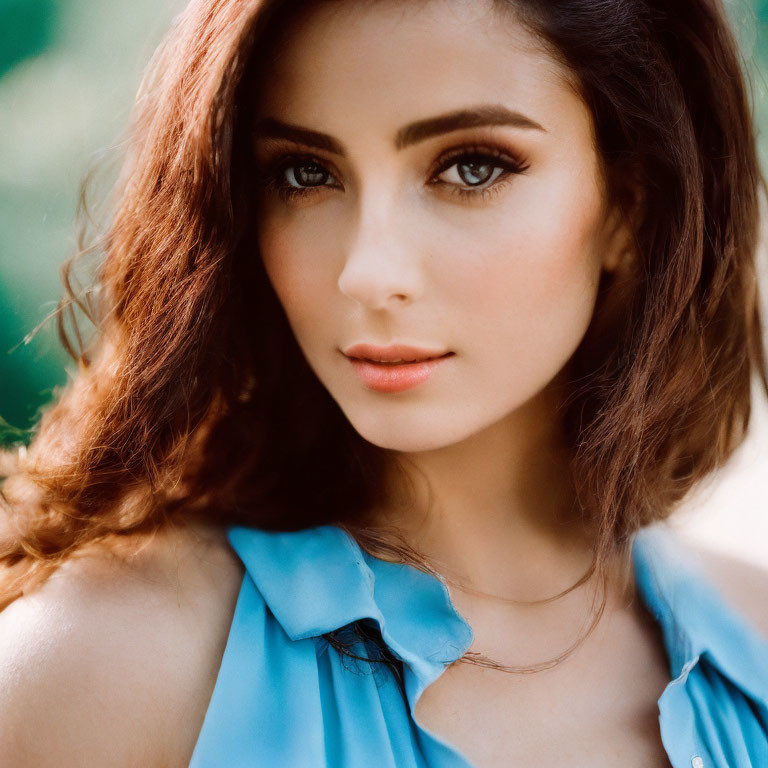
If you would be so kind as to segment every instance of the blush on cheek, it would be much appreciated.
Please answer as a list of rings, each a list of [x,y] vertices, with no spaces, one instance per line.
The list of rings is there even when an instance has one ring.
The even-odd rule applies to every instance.
[[[541,221],[525,250],[531,271],[531,288],[551,297],[574,295],[584,291],[590,294],[597,285],[599,274],[599,249],[597,238],[601,222],[602,208],[597,190],[591,187],[580,189],[573,185],[564,185],[563,194],[550,202],[550,207],[541,209],[548,211],[547,222]]]
[[[300,260],[297,256],[296,245],[283,228],[264,226],[259,233],[258,241],[260,255],[271,284],[286,311],[300,301],[302,292],[300,287],[302,278],[300,266]]]
[[[492,334],[504,345],[511,349],[531,349],[531,355],[539,355],[547,348],[557,349],[559,344],[567,344],[571,334],[580,332],[593,311],[597,283],[592,264],[591,243],[584,230],[583,221],[567,220],[564,216],[554,228],[550,219],[547,226],[519,228],[514,232],[486,239],[494,244],[492,250],[478,248],[455,263],[451,279],[450,292],[457,306],[476,321],[478,332]],[[460,263],[473,265],[471,269],[459,268]],[[443,285],[448,289],[447,278],[443,278]]]

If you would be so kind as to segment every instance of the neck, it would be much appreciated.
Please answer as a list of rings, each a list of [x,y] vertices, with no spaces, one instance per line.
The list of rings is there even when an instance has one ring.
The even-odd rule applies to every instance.
[[[557,411],[552,390],[546,390],[501,421],[461,441],[433,451],[393,455],[384,503],[371,514],[373,523],[395,526],[409,543],[450,581],[471,590],[524,601],[544,599],[566,590],[583,576],[592,563],[593,541],[579,516],[574,513],[574,495],[569,473],[569,457],[558,422],[553,418]]]

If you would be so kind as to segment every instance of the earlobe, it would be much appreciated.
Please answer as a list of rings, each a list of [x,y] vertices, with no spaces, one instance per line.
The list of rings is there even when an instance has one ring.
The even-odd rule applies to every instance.
[[[616,183],[610,196],[611,203],[606,226],[607,235],[603,263],[605,271],[612,273],[629,270],[638,257],[636,236],[640,229],[645,211],[645,190],[641,181],[642,175],[636,165],[630,164],[616,170]]]
[[[634,260],[634,240],[633,233],[621,208],[617,205],[613,210],[608,228],[608,235],[603,253],[602,266],[606,272],[613,273],[625,268]]]
[[[642,207],[642,195],[635,191],[630,207],[617,203],[613,206],[608,223],[608,235],[603,260],[603,267],[605,271],[612,273],[628,270],[637,258],[636,232],[639,224]]]
[[[623,259],[623,252],[618,249],[606,249],[606,254],[602,261],[602,267],[605,272],[613,273],[617,270]]]
[[[615,248],[608,251],[606,256],[603,260],[603,270],[610,273],[615,273],[621,271],[625,271],[633,262],[635,258],[634,248],[627,246],[620,248]]]

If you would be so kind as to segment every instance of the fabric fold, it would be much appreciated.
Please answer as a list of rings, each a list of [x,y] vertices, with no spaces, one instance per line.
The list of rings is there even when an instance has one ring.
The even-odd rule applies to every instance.
[[[421,677],[431,679],[447,664],[461,657],[471,644],[474,635],[469,625],[453,607],[447,588],[441,580],[410,565],[388,562],[374,557],[363,551],[350,535],[340,527],[327,525],[294,532],[270,532],[244,527],[232,527],[227,536],[243,560],[273,613],[292,640],[325,634],[364,618],[375,619],[387,645]]]
[[[474,633],[455,608],[444,580],[411,566],[384,561],[365,552],[342,527],[327,525],[298,531],[270,532],[239,525],[228,529],[229,541],[246,568],[218,677],[190,764],[191,768],[320,768],[473,768],[459,750],[422,727],[414,718],[415,706],[427,687],[470,648]],[[722,600],[667,528],[655,526],[641,531],[633,539],[632,554],[637,591],[661,629],[673,676],[658,701],[661,738],[673,768],[751,768],[768,764],[768,643]],[[376,664],[385,674],[375,674],[364,661],[354,665],[328,645],[322,635],[362,620],[374,621],[386,646],[403,665],[404,692],[390,668]]]

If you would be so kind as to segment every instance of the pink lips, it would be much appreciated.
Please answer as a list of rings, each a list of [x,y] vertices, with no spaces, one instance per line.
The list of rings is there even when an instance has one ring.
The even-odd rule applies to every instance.
[[[376,391],[393,393],[407,390],[427,380],[435,370],[455,353],[412,347],[405,345],[394,345],[387,347],[380,347],[364,344],[358,344],[345,350],[344,354],[348,357],[358,377],[365,386]],[[404,362],[391,362],[400,360]]]

